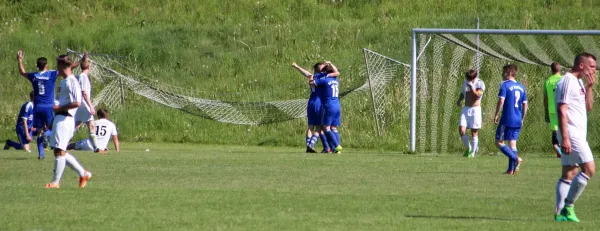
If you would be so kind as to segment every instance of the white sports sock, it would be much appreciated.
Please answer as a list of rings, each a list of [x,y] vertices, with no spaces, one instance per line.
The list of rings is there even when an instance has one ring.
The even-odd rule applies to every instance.
[[[582,172],[579,172],[579,173],[572,182],[566,198],[565,199],[565,204],[569,206],[573,206],[573,205],[581,195],[587,185],[589,178],[587,175]]]
[[[80,177],[83,177],[85,173],[85,170],[77,160],[75,157],[68,153],[67,152],[65,156],[66,162],[69,166],[70,167],[78,173]]]
[[[55,157],[55,162],[54,174],[53,178],[52,183],[57,184],[59,184],[63,174],[66,163],[66,160],[64,156],[59,156]]]
[[[93,147],[94,151],[98,148],[97,141],[97,136],[93,133],[90,132],[88,135],[89,138]]]
[[[471,150],[471,145],[470,147],[469,139],[467,135],[463,135],[461,138],[465,146],[468,150]]]
[[[571,181],[566,180],[562,179],[559,179],[557,183],[556,190],[556,214],[559,214],[562,209],[564,206],[564,201],[571,186]]]
[[[477,151],[478,147],[478,138],[477,136],[473,136],[472,139],[472,152],[475,153]]]

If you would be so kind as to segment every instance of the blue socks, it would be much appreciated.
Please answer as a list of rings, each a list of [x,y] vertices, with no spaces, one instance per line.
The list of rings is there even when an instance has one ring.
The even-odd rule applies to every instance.
[[[336,140],[339,146],[341,144],[340,135],[337,129],[335,128],[333,128],[332,131],[334,133]]]
[[[508,169],[507,171],[514,171],[516,166],[515,162],[517,161],[517,156],[508,146],[504,145],[502,146],[501,146],[500,150],[509,158]]]
[[[334,147],[334,148],[339,146],[339,144],[334,133],[330,130],[328,130],[325,132],[327,136],[327,140],[329,141],[330,146]]]
[[[7,145],[16,149],[16,150],[20,150],[23,149],[23,146],[19,143],[9,140],[7,140],[6,143]]]
[[[319,137],[320,137],[322,143],[325,151],[330,150],[331,150],[326,136],[324,133],[320,133]]]
[[[306,139],[306,145],[307,147],[310,146],[311,138],[312,137],[307,136]]]
[[[39,136],[38,135],[36,142],[37,142],[37,146],[38,150],[39,158],[44,158],[44,146],[43,142],[44,144],[43,134]]]
[[[313,134],[313,135],[310,139],[309,146],[313,148],[314,148],[317,142],[318,142],[319,136],[315,134]]]

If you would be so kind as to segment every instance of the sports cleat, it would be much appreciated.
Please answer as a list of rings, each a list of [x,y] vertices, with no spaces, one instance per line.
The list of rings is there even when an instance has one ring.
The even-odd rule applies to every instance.
[[[341,152],[343,149],[341,145],[338,145],[335,149],[336,153],[338,152],[342,153]]]
[[[10,146],[8,143],[8,140],[6,140],[5,145],[3,149],[5,150],[9,150]]]
[[[564,216],[560,214],[555,214],[554,220],[558,222],[567,221],[567,218]]]
[[[45,185],[45,188],[51,189],[52,188],[56,188],[56,189],[60,188],[60,185],[57,183],[49,183]]]
[[[97,148],[94,152],[96,153],[103,154],[107,154],[107,152],[101,149]]]
[[[337,154],[342,154],[342,151],[340,150],[335,150],[334,153]]]
[[[472,150],[468,149],[470,150],[467,150],[464,152],[463,157],[469,157],[472,155],[470,155],[472,152]]]
[[[322,153],[331,153],[333,152],[329,149],[325,149],[320,152]]]
[[[79,178],[79,187],[82,188],[86,187],[87,183],[88,180],[91,179],[92,175],[91,172],[87,171],[85,171],[84,174],[84,176]]]
[[[506,172],[502,174],[513,175],[514,175],[514,171],[506,171]]]
[[[565,217],[567,221],[576,222],[580,222],[580,221],[577,217],[575,213],[574,206],[566,206],[566,204],[562,210],[561,209],[560,215],[564,216]]]
[[[306,154],[307,153],[317,153],[317,152],[313,147],[307,146]]]

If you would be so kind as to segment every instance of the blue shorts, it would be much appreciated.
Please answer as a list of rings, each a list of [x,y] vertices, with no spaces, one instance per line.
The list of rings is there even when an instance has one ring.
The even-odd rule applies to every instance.
[[[37,129],[40,129],[46,127],[49,129],[51,128],[54,115],[52,107],[34,106],[33,126]]]
[[[321,125],[322,119],[322,105],[320,99],[316,99],[316,100],[311,99],[308,101],[307,108],[307,115],[308,125]]]
[[[326,108],[324,109],[323,124],[325,126],[332,126],[339,127],[341,124],[341,109],[338,105],[333,107]]]
[[[507,127],[503,125],[499,125],[496,131],[496,137],[495,135],[496,140],[506,140],[504,141],[518,140],[518,136],[519,138],[521,128],[519,128]]]
[[[27,137],[25,132],[23,128],[21,127],[16,127],[16,133],[20,144],[23,145],[31,143],[27,141],[26,137]],[[29,130],[30,136],[33,140],[33,135],[31,131],[32,130]]]

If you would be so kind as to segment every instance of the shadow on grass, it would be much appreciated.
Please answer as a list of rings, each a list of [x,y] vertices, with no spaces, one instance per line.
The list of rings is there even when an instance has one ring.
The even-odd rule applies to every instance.
[[[444,219],[465,220],[487,220],[506,221],[527,221],[536,220],[534,219],[512,218],[493,217],[477,216],[458,216],[428,215],[405,215],[405,217],[410,218],[414,218],[435,219]]]
[[[0,159],[7,160],[30,160],[35,158],[27,157],[2,157],[4,158],[0,158]]]

